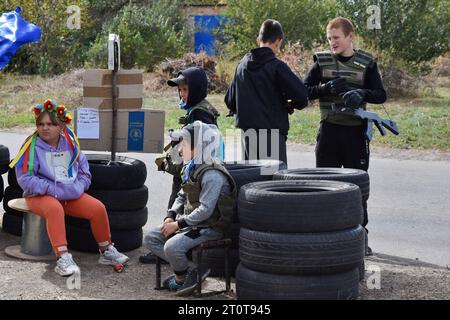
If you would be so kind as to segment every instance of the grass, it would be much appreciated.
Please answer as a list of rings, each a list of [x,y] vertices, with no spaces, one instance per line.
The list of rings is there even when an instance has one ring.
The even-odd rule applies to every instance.
[[[390,133],[383,137],[379,133],[374,126],[374,134],[373,145],[377,145],[403,149],[434,149],[446,151],[450,151],[450,88],[439,88],[440,97],[408,100],[400,100],[389,102],[382,105],[369,105],[369,110],[376,112],[383,118],[388,118],[387,111],[390,117],[397,122],[401,135],[395,136]],[[290,118],[289,141],[307,144],[315,144],[317,132],[320,120],[320,116],[317,104],[312,104],[305,109],[294,113]],[[144,102],[144,108],[166,110],[166,129],[179,127],[178,118],[184,114],[177,106],[178,100],[175,93],[155,94],[146,98]],[[223,95],[219,94],[208,95],[208,100],[220,111],[219,126],[222,131],[234,128],[234,118],[224,117],[228,112],[223,101]]]
[[[404,149],[433,149],[445,151],[450,151],[450,87],[442,87],[435,89],[439,97],[428,97],[417,99],[407,99],[390,101],[383,106],[397,123],[400,130],[400,136],[395,136],[389,133],[383,138],[374,127],[374,138],[372,143],[376,145]],[[82,71],[77,71],[71,74],[45,79],[40,77],[1,75],[0,80],[0,129],[9,128],[20,125],[33,125],[33,117],[30,112],[31,107],[36,103],[48,97],[65,103],[71,109],[82,104]],[[305,109],[294,113],[290,118],[289,141],[314,145],[320,118],[317,104],[312,104]],[[178,108],[178,99],[175,90],[160,93],[147,91],[143,107],[166,111],[166,129],[179,127],[178,118],[185,113]],[[223,133],[228,129],[234,129],[234,119],[226,116],[228,112],[223,101],[223,94],[210,94],[207,99],[220,111],[219,126]],[[381,105],[369,105],[369,110],[377,112],[383,118],[388,118]]]

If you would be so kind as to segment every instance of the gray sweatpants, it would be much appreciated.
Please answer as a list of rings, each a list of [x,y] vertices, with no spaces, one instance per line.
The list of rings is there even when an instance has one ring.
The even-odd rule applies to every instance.
[[[175,273],[176,274],[182,274],[189,268],[189,261],[186,255],[187,252],[191,249],[206,241],[213,240],[217,240],[223,237],[224,235],[210,228],[182,231],[172,236],[171,238],[167,239],[161,234],[161,226],[148,231],[144,239],[144,244],[157,256],[169,262]]]

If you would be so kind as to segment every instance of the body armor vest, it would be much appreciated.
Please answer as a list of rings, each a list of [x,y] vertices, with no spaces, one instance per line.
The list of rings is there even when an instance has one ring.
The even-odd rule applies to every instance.
[[[346,62],[340,62],[330,51],[318,52],[314,54],[314,61],[318,63],[321,71],[321,75],[323,83],[327,82],[338,76],[346,79],[349,90],[362,89],[364,86],[365,73],[368,65],[373,61],[372,55],[360,49],[356,49],[354,55]],[[359,118],[337,113],[331,110],[331,104],[342,105],[344,102],[341,96],[330,96],[332,95],[319,98],[321,117],[321,121],[325,121],[336,124],[343,125],[350,125],[354,126],[363,124],[362,120]],[[366,104],[361,106],[366,110]]]
[[[236,206],[237,188],[234,180],[228,171],[220,163],[214,163],[212,164],[202,164],[191,173],[188,181],[182,184],[182,188],[186,196],[186,202],[184,208],[184,215],[188,215],[200,206],[201,181],[205,172],[209,170],[217,170],[223,173],[228,179],[231,188],[231,192],[229,195],[223,194],[220,195],[215,207],[212,215],[200,225],[197,227],[210,227],[221,233],[225,233],[231,224],[236,213]]]

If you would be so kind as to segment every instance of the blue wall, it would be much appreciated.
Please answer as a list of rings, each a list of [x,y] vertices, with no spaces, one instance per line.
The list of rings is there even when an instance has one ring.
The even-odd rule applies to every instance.
[[[225,19],[223,16],[203,15],[194,16],[195,33],[194,36],[194,49],[197,54],[204,50],[209,56],[215,56],[215,44],[216,38],[213,34],[215,29],[219,28],[219,29],[223,26]]]

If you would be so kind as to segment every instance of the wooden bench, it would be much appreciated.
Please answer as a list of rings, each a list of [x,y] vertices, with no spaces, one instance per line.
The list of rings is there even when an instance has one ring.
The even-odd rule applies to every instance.
[[[8,256],[25,260],[38,261],[44,261],[55,260],[56,258],[53,253],[53,249],[48,237],[45,219],[31,212],[24,198],[9,200],[8,205],[11,208],[24,213],[23,218],[21,244],[10,246],[5,249],[5,252]]]

